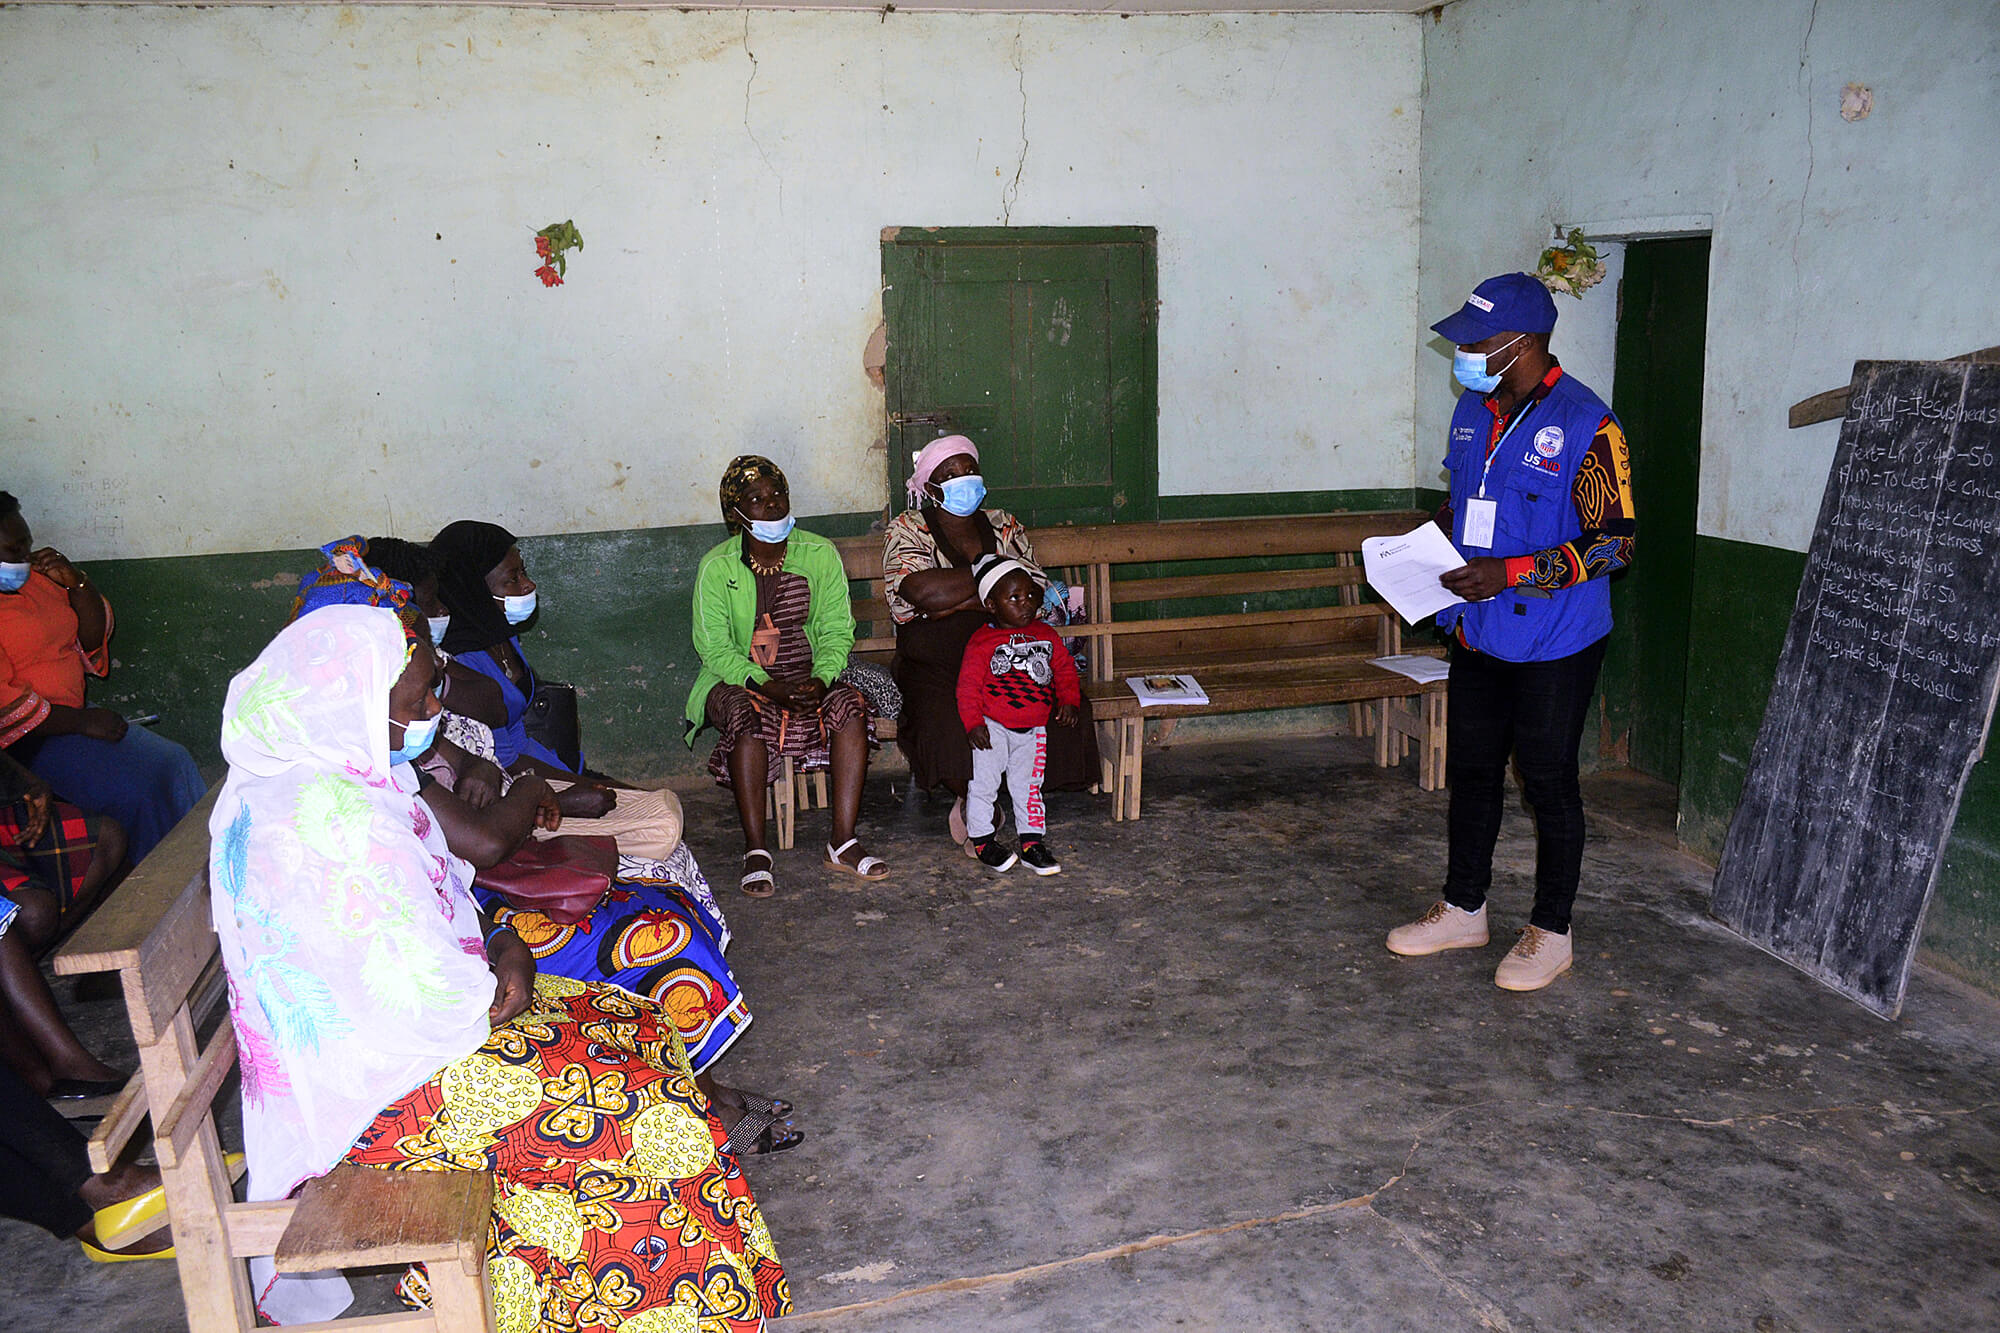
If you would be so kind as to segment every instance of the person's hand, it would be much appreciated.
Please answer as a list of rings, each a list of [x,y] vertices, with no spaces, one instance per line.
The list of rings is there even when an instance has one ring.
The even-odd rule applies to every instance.
[[[967,731],[967,739],[973,748],[981,750],[987,750],[991,748],[990,734],[986,723],[983,721]]]
[[[535,827],[553,833],[559,829],[562,821],[562,813],[556,794],[546,781],[537,775],[517,781],[516,786],[528,785],[535,801]]]
[[[123,739],[129,727],[122,715],[111,709],[92,707],[80,710],[80,724],[77,729],[77,734],[102,741],[115,743]]]
[[[1079,710],[1075,705],[1059,704],[1053,710],[1052,720],[1058,725],[1068,727],[1077,723]]]
[[[615,792],[610,788],[599,785],[580,782],[562,791],[556,798],[560,816],[589,819],[602,818],[616,806]]]
[[[1464,566],[1441,575],[1439,581],[1446,589],[1468,601],[1481,601],[1490,599],[1508,587],[1504,560],[1494,557],[1474,557]]]
[[[504,775],[498,766],[491,761],[475,757],[458,772],[455,777],[454,794],[475,809],[486,809],[500,799],[504,782]]]
[[[67,590],[76,590],[84,581],[84,575],[58,551],[53,548],[45,547],[31,553],[30,563],[32,570],[42,574]]]
[[[533,956],[526,946],[512,930],[500,930],[486,942],[489,967],[496,979],[494,999],[488,1014],[490,1026],[496,1027],[507,1023],[527,1009],[531,1000],[536,968]]]
[[[806,708],[816,708],[824,701],[828,688],[825,683],[816,678],[812,678],[792,688],[792,702],[795,707]]]
[[[25,848],[30,847],[41,839],[48,827],[52,792],[47,783],[37,780],[21,798],[27,808],[26,818],[18,830],[18,846]]]

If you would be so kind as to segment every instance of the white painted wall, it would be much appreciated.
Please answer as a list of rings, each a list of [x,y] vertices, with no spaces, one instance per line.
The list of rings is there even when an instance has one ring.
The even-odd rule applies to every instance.
[[[11,261],[0,313],[0,484],[25,497],[37,532],[83,559],[296,547],[356,529],[423,537],[453,517],[488,516],[526,534],[713,522],[715,478],[734,453],[767,451],[788,467],[802,514],[874,509],[885,497],[881,394],[863,376],[862,346],[880,316],[878,232],[885,225],[1153,225],[1160,229],[1161,490],[1171,493],[1409,485],[1422,20],[1393,14],[1171,17],[612,12],[408,8],[148,9],[26,7],[0,11],[0,225]],[[587,242],[559,290],[536,282],[532,230],[573,217]]]
[[[2000,287],[1992,275],[2000,244],[2000,4],[1990,0],[1618,0],[1461,0],[1426,28],[1421,302],[1416,433],[1418,480],[1431,484],[1453,400],[1448,361],[1424,327],[1458,306],[1473,283],[1494,272],[1531,266],[1557,220],[1634,234],[1713,221],[1699,532],[1802,551],[1808,546],[1838,430],[1835,422],[1789,431],[1785,413],[1792,402],[1847,382],[1857,357],[1940,357],[2000,342]],[[1612,286],[1576,302],[1560,296],[1556,350],[1591,324],[1579,347],[1601,339]],[[1873,88],[1874,114],[1853,124],[1839,118],[1840,89],[1851,81]],[[1609,399],[1610,375],[1585,377]]]

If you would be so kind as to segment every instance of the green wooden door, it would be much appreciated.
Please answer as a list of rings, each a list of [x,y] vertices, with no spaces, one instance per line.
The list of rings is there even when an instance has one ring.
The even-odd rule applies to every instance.
[[[1614,630],[1605,665],[1606,713],[1614,736],[1624,725],[1631,768],[1676,784],[1680,781],[1698,486],[1709,240],[1702,237],[1631,243],[1627,248],[1618,322],[1613,406],[1626,430],[1631,449],[1637,528],[1633,564],[1613,585]]]
[[[1152,228],[900,228],[885,233],[882,245],[892,504],[901,507],[913,453],[939,434],[964,434],[978,444],[991,504],[1013,511],[1030,525],[1149,520],[1157,517],[1157,371],[1155,234]]]

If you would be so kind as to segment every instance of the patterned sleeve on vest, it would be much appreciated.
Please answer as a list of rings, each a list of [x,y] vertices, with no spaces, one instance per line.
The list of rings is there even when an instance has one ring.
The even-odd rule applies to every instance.
[[[1608,414],[1600,421],[1590,447],[1575,476],[1572,497],[1582,531],[1574,538],[1551,548],[1505,560],[1508,585],[1556,590],[1608,575],[1631,564],[1635,530],[1628,444],[1618,422]]]

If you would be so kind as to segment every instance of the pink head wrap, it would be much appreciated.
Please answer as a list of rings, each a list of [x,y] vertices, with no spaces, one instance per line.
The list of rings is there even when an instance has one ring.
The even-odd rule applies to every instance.
[[[924,487],[928,484],[935,469],[945,460],[962,454],[970,456],[976,463],[979,459],[979,450],[970,439],[962,435],[950,435],[933,440],[917,454],[911,476],[906,485],[911,503],[921,505]]]

